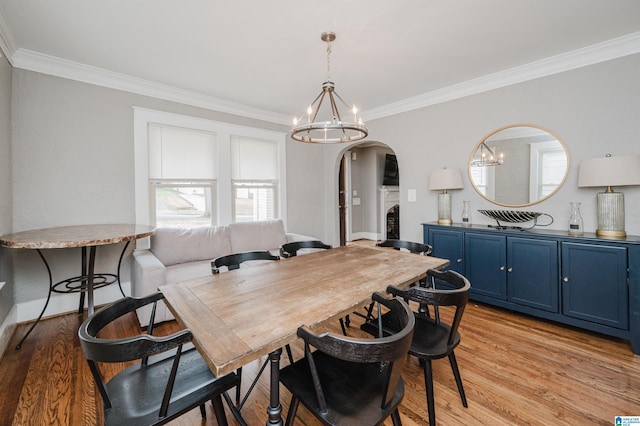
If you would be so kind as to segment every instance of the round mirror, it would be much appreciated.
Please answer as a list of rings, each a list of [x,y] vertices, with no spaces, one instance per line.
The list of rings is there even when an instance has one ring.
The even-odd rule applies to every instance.
[[[495,204],[508,207],[523,207],[538,203],[552,196],[563,184],[568,174],[569,166],[569,157],[565,146],[552,132],[537,126],[523,124],[506,126],[492,132],[479,141],[473,150],[469,160],[468,169],[469,178],[474,188],[482,197]]]

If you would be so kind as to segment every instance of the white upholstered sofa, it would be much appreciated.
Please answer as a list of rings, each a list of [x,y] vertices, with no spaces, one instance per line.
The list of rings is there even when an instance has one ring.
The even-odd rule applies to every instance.
[[[133,255],[131,292],[133,297],[140,297],[157,291],[159,286],[204,276],[211,275],[211,261],[217,257],[239,252],[258,250],[268,250],[277,255],[281,245],[289,242],[314,239],[307,236],[286,232],[282,220],[266,221],[234,223],[227,226],[212,227],[208,226],[193,228],[158,228],[150,241],[150,249],[134,250]],[[154,324],[175,318],[161,300],[158,304]],[[141,309],[137,312],[140,325],[146,328],[150,317],[151,305]]]

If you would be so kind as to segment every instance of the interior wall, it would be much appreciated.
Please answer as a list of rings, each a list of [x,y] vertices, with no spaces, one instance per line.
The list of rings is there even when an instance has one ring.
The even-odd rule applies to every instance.
[[[466,166],[473,147],[488,133],[505,125],[522,123],[538,125],[554,132],[564,143],[569,151],[570,163],[569,175],[562,188],[549,200],[518,210],[537,211],[553,215],[554,221],[549,229],[566,230],[570,213],[569,201],[581,202],[585,231],[594,232],[597,224],[596,209],[596,193],[604,189],[596,188],[577,188],[578,165],[584,159],[602,156],[608,153],[615,155],[640,154],[638,142],[640,128],[640,53],[621,58],[506,87],[389,117],[367,122],[370,139],[384,143],[396,153],[402,178],[400,182],[400,208],[401,238],[422,242],[422,223],[437,221],[437,191],[428,191],[428,178],[432,170],[444,167],[462,169],[464,189],[452,191],[452,213],[454,221],[460,222],[463,200],[471,200],[472,222],[479,224],[491,224],[491,220],[478,213],[477,209],[503,209],[479,196],[470,185]],[[331,193],[336,191],[336,160],[345,147],[327,145],[325,155],[327,238],[335,240],[338,231],[337,214],[331,203]],[[640,187],[618,188],[624,192],[626,205],[626,230],[629,235],[640,235]],[[409,202],[407,195],[409,189],[416,190],[416,202]]]
[[[553,198],[526,209],[552,214],[555,218],[554,229],[566,229],[569,213],[569,201],[582,201],[585,231],[595,231],[595,188],[576,188],[579,161],[609,153],[616,155],[638,153],[637,140],[640,130],[640,54],[622,58],[369,122],[369,140],[382,142],[396,152],[401,172],[401,238],[420,241],[422,237],[421,223],[437,219],[437,192],[427,190],[429,171],[445,166],[462,168],[466,187],[453,193],[453,216],[457,221],[461,213],[463,200],[471,200],[474,223],[491,223],[476,210],[500,208],[479,197],[471,187],[465,172],[471,149],[485,134],[506,124],[527,123],[539,125],[556,133],[569,149],[570,171],[566,183]],[[278,131],[287,131],[286,127],[17,69],[13,71],[11,88],[6,87],[6,64],[2,64],[0,92],[12,91],[11,119],[12,143],[0,142],[0,150],[11,148],[12,175],[2,168],[12,187],[0,186],[0,195],[12,190],[14,198],[10,208],[13,224],[0,218],[0,225],[13,231],[79,223],[130,222],[135,219],[134,205],[133,106],[147,108]],[[344,152],[357,144],[317,146],[287,140],[287,166],[288,230],[318,237],[331,244],[339,245],[339,228],[337,204],[339,159]],[[14,296],[15,303],[44,298],[46,291],[46,272],[36,254],[26,250],[15,250]],[[54,281],[78,273],[80,255],[73,250],[51,250],[47,253],[54,268]],[[623,188],[626,197],[627,233],[640,235],[640,187]],[[121,247],[106,247],[98,252],[98,268],[111,267],[116,261]],[[416,202],[407,202],[407,191],[416,190]]]
[[[285,132],[287,127],[212,111],[19,69],[15,69],[12,88],[14,97],[12,112],[12,123],[14,130],[12,161],[13,202],[11,212],[13,219],[12,232],[55,226],[100,223],[131,223],[135,222],[133,106],[147,108],[229,123]],[[14,302],[19,303],[46,298],[47,272],[34,250],[15,250],[15,275]],[[52,268],[54,282],[80,273],[80,249],[57,249],[44,251]],[[105,272],[114,271],[122,245],[98,247],[96,269]],[[123,281],[129,281],[129,257],[123,263]],[[53,297],[52,304],[54,309],[59,297]],[[96,303],[101,303],[99,290],[96,295]]]

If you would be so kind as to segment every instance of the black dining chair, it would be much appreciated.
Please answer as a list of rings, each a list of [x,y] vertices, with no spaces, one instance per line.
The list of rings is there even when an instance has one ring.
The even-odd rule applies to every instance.
[[[431,245],[402,240],[389,239],[375,245],[382,247],[386,247],[393,248],[397,250],[405,250],[411,253],[424,255],[429,257],[432,253],[432,249]]]
[[[207,417],[204,403],[211,399],[218,424],[227,425],[221,396],[231,388],[239,386],[239,377],[234,373],[216,378],[191,342],[193,334],[187,329],[162,337],[152,335],[156,302],[164,298],[163,293],[156,293],[142,298],[125,297],[101,309],[86,319],[81,326],[78,333],[82,349],[102,399],[105,425],[162,425],[199,406],[203,418]],[[153,304],[152,317],[146,333],[115,338],[100,337],[100,332],[117,319],[147,304]],[[122,363],[136,360],[140,361],[119,372],[106,382],[98,363]],[[240,414],[231,401],[227,400],[230,410],[241,424],[245,424]]]
[[[212,270],[212,274],[220,274],[220,268],[225,267],[230,271],[238,269],[242,263],[250,261],[276,261],[281,259],[278,255],[273,255],[268,251],[251,251],[234,253],[229,255],[222,256],[215,259],[211,262]],[[241,384],[236,389],[236,406],[238,410],[241,410],[257,383],[260,377],[268,364],[270,359],[266,358],[245,395],[241,398]],[[293,363],[293,357],[290,345],[285,347],[290,363]],[[238,376],[241,382],[242,376],[242,366],[236,370]]]
[[[401,251],[406,251],[413,254],[417,254],[426,256],[430,256],[432,253],[432,248],[430,245],[403,240],[393,239],[388,239],[376,244],[379,247],[392,248]],[[373,304],[370,304],[369,307],[365,307],[365,314],[356,311],[353,313],[368,321],[375,318],[372,315]],[[427,280],[422,280],[417,283],[423,287],[427,286]],[[346,317],[347,327],[349,324],[349,318]],[[428,309],[424,306],[421,306],[421,310]]]
[[[427,270],[427,276],[447,283],[447,289],[443,289],[416,287],[405,289],[389,286],[387,292],[408,302],[417,302],[420,306],[427,305],[436,307],[449,306],[454,307],[454,312],[450,321],[444,321],[437,315],[431,318],[428,312],[415,312],[415,329],[409,354],[417,357],[424,368],[424,374],[427,402],[429,414],[429,424],[435,426],[435,409],[433,385],[432,360],[448,357],[464,408],[468,406],[454,350],[460,344],[460,335],[458,330],[469,296],[470,282],[462,275],[454,271],[445,271]],[[379,335],[381,327],[385,335],[393,333],[397,328],[392,318],[387,319],[384,313],[381,320],[368,321],[360,327],[365,331],[374,335]]]
[[[292,396],[286,421],[288,426],[293,424],[300,402],[325,425],[380,425],[390,415],[395,426],[401,425],[398,407],[404,397],[404,382],[400,374],[405,364],[404,359],[411,343],[415,319],[408,305],[399,298],[390,298],[375,292],[372,299],[389,310],[387,319],[394,322],[397,333],[379,338],[363,338],[347,337],[328,332],[317,333],[305,326],[299,328],[297,334],[305,342],[305,358],[280,370],[280,382],[291,392]]]
[[[284,244],[280,247],[280,257],[287,258],[297,256],[298,250],[309,249],[320,249],[318,250],[330,249],[333,247],[319,240],[306,240],[304,241],[297,241]]]
[[[212,272],[214,274],[220,273],[220,268],[225,266],[229,270],[239,269],[241,264],[248,261],[273,260],[278,260],[281,258],[276,255],[272,255],[269,251],[265,250],[259,251],[251,251],[234,253],[216,258],[211,262]]]

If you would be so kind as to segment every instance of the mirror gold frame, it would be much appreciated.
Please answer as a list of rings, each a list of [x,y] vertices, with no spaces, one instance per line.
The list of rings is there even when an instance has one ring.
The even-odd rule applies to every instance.
[[[469,179],[474,189],[481,197],[494,204],[506,207],[525,207],[539,203],[551,197],[562,187],[568,176],[570,161],[568,151],[564,143],[553,132],[540,126],[529,124],[516,124],[504,126],[491,132],[482,138],[474,147],[469,158],[467,170]],[[541,170],[538,162],[542,158],[538,152],[551,152],[560,153],[560,147],[564,155],[566,162],[563,174],[560,168],[554,175],[562,177],[551,190],[548,185],[538,183],[541,173],[535,171]],[[482,186],[483,178],[485,182],[484,192],[477,186]],[[477,177],[484,174],[478,169],[486,169],[485,177]],[[491,192],[486,183],[491,181]],[[538,150],[539,146],[544,146],[546,150]],[[476,166],[471,164],[488,164],[496,164]],[[528,173],[517,173],[527,169]],[[489,157],[494,160],[485,161]],[[502,151],[507,151],[506,157]],[[502,191],[495,189],[502,187]],[[498,192],[505,193],[499,196]]]

